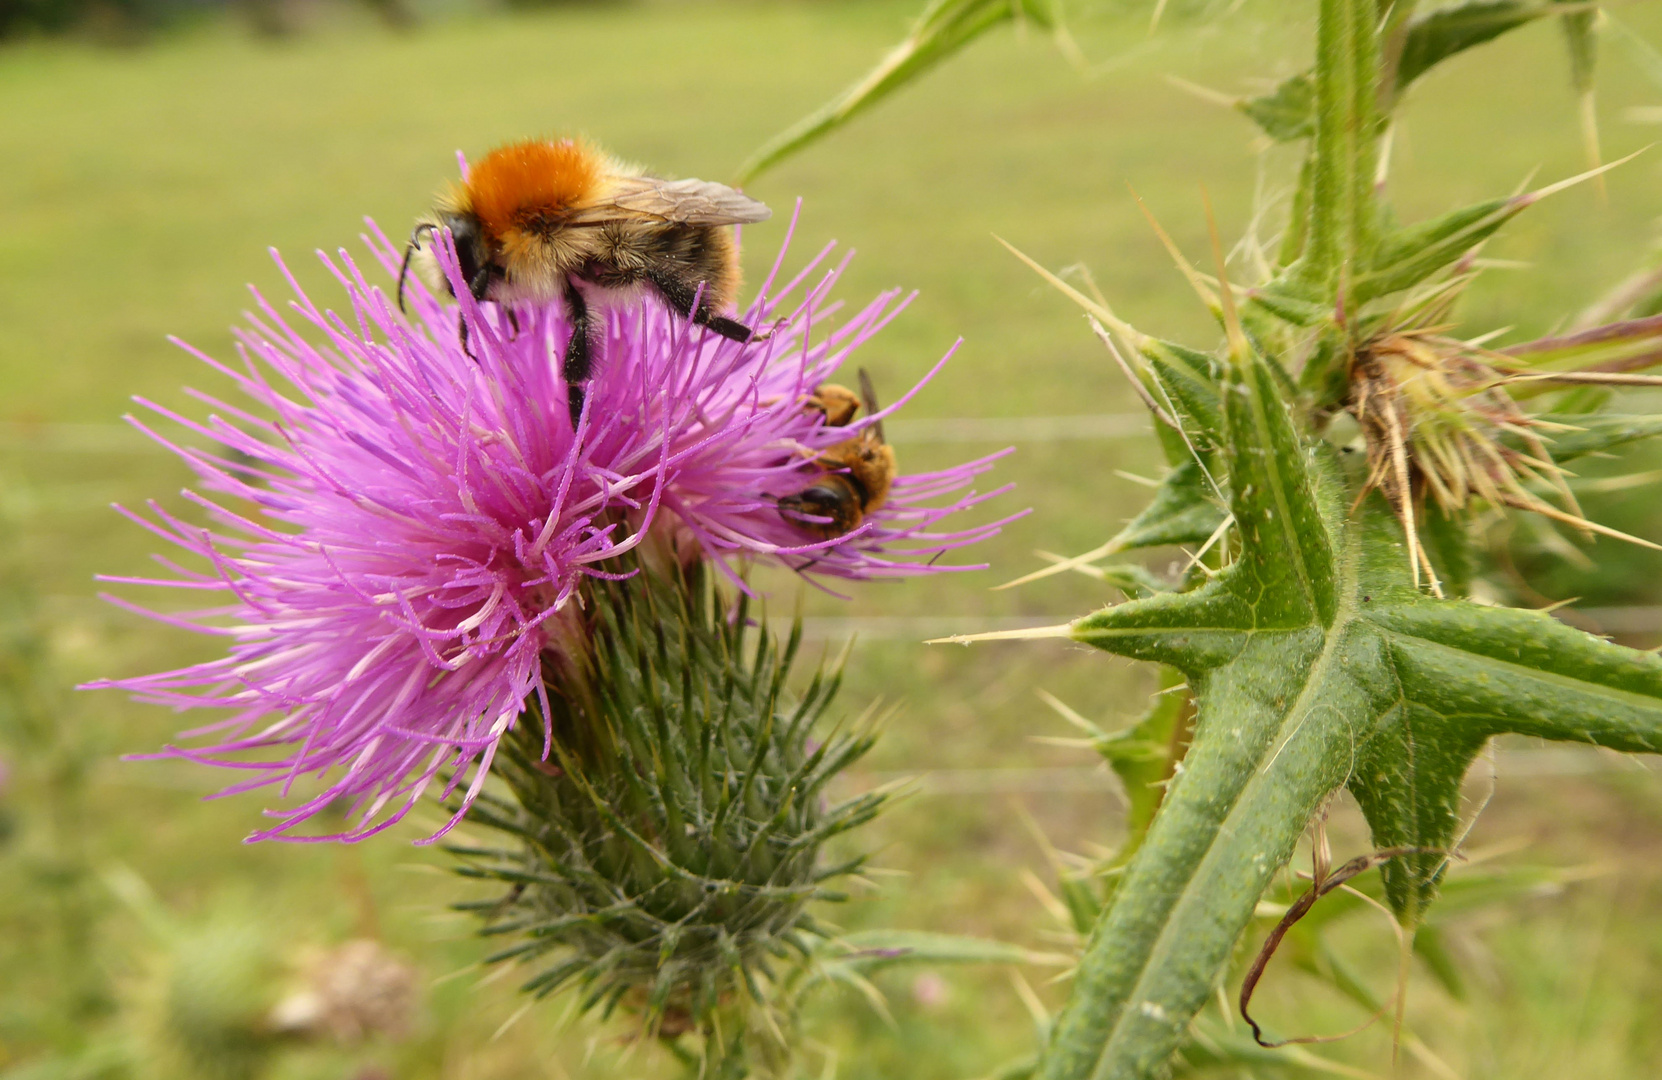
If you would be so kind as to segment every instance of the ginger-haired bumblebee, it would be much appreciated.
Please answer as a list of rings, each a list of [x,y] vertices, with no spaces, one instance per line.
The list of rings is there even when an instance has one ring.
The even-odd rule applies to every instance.
[[[853,422],[862,405],[861,396],[841,385],[826,383],[816,387],[813,393],[804,402],[804,410],[819,413],[823,418],[825,427],[844,427]],[[862,369],[862,376],[868,378]]]
[[[777,500],[782,518],[826,541],[853,531],[885,504],[898,469],[894,452],[885,439],[881,420],[860,432],[857,436],[821,451],[815,459],[822,472],[805,490]],[[822,413],[827,427],[846,427],[855,420],[862,403],[870,416],[880,411],[869,376],[864,369],[859,370],[860,395],[836,384],[821,384],[804,403],[804,408]]]
[[[404,282],[411,270],[436,293],[454,295],[436,257],[434,233],[450,229],[461,274],[475,300],[510,305],[518,301],[562,303],[573,326],[562,365],[573,426],[579,419],[595,350],[591,309],[628,301],[643,288],[656,292],[672,309],[728,339],[746,343],[758,335],[728,315],[739,286],[738,252],[728,225],[766,221],[770,208],[722,184],[697,180],[668,180],[649,176],[579,140],[523,140],[491,150],[415,226],[406,249],[397,295],[402,310]]]

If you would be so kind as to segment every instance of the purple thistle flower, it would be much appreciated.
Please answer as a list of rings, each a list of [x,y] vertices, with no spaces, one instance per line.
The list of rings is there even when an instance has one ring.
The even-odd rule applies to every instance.
[[[964,490],[999,454],[940,472],[896,478],[888,503],[854,530],[826,541],[783,519],[777,502],[824,475],[815,454],[891,414],[918,390],[850,426],[831,428],[802,401],[906,305],[888,291],[817,341],[812,331],[839,306],[827,299],[841,264],[807,287],[830,247],[772,296],[784,251],[745,319],[752,326],[779,319],[769,340],[741,346],[674,317],[654,301],[609,313],[580,431],[570,425],[556,350],[570,332],[559,307],[482,308],[460,287],[456,306],[414,288],[412,320],[399,314],[345,252],[323,261],[349,295],[346,316],[317,309],[278,260],[295,295],[291,318],[261,297],[238,334],[239,368],[182,347],[233,381],[260,415],[192,390],[214,413],[199,422],[139,398],[140,404],[223,449],[189,448],[128,419],[189,462],[213,497],[185,491],[211,524],[193,525],[150,502],[150,516],[119,511],[207,564],[196,571],[157,556],[172,577],[102,579],[222,594],[223,605],[164,615],[113,597],[112,602],[167,623],[231,639],[228,656],[170,672],[94,683],[175,708],[229,708],[231,715],[183,734],[211,744],[158,753],[249,772],[224,795],[277,784],[285,798],[300,777],[333,773],[330,784],[248,839],[362,839],[399,822],[442,774],[444,798],[473,770],[459,810],[432,841],[455,825],[480,790],[498,742],[536,694],[547,712],[543,652],[560,647],[554,624],[585,577],[614,577],[603,565],[658,532],[687,537],[738,582],[744,560],[770,557],[809,575],[858,579],[929,572],[938,553],[993,535],[1004,522],[940,532],[940,519],[990,497]],[[351,800],[354,828],[327,837],[293,832],[337,799]],[[396,276],[400,253],[377,230],[369,245],[383,272]],[[468,320],[468,347],[458,341],[456,319]]]

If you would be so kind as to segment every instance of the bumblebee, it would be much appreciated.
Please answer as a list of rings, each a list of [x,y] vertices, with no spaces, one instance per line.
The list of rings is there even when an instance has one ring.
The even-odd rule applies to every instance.
[[[851,439],[834,445],[817,454],[816,463],[822,472],[805,490],[777,500],[782,519],[823,539],[834,539],[859,527],[866,517],[885,506],[897,469],[895,454],[885,440],[880,420]],[[854,421],[862,404],[870,416],[880,410],[867,371],[859,371],[860,395],[835,384],[821,384],[805,402],[803,408],[822,413],[827,427],[845,427]]]
[[[819,413],[824,419],[824,425],[828,427],[846,427],[856,418],[862,403],[861,396],[841,385],[827,383],[820,385],[804,403],[804,410]]]
[[[461,273],[474,300],[506,304],[561,302],[572,326],[561,368],[574,427],[581,413],[598,337],[594,309],[628,302],[645,289],[656,293],[676,312],[730,340],[747,343],[758,336],[729,315],[739,286],[738,252],[728,225],[765,221],[772,214],[767,206],[721,184],[691,179],[668,181],[616,160],[583,141],[521,140],[492,150],[417,223],[408,242],[399,279],[398,302],[402,311],[405,279],[412,272],[436,293],[454,295],[435,253],[435,233],[450,230]],[[466,321],[460,331],[466,349]]]

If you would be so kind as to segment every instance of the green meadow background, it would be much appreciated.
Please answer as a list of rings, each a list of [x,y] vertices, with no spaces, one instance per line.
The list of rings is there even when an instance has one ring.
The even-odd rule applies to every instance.
[[[367,933],[391,943],[422,970],[423,1012],[409,1040],[285,1054],[269,1076],[490,1080],[674,1075],[668,1055],[628,1041],[625,1027],[572,1022],[565,998],[516,1015],[515,977],[488,979],[473,965],[489,950],[445,904],[473,895],[434,852],[410,846],[440,820],[433,812],[360,846],[241,844],[265,804],[257,795],[204,802],[224,777],[177,763],[121,761],[167,742],[180,720],[73,684],[211,657],[217,645],[100,605],[93,573],[144,573],[154,540],[107,508],[152,499],[182,512],[187,470],[117,423],[135,395],[193,410],[181,387],[223,391],[222,380],[164,340],[171,333],[224,358],[250,282],[276,298],[285,290],[264,249],[279,247],[321,304],[336,296],[309,253],[356,245],[365,214],[398,237],[467,153],[527,134],[578,131],[668,174],[727,180],[749,151],[864,72],[907,27],[912,5],[888,0],[647,2],[450,13],[395,35],[359,11],[314,7],[301,34],[258,42],[232,20],[207,18],[133,48],[68,39],[0,44],[0,588],[10,723],[0,736],[0,1077],[116,1076],[99,1057],[152,1022],[166,948],[110,884],[137,875],[182,925],[237,924],[281,957]],[[958,356],[890,432],[904,468],[920,469],[1015,445],[993,478],[1016,486],[986,513],[1033,512],[963,558],[991,568],[908,583],[862,585],[841,601],[768,577],[774,612],[802,609],[828,649],[855,630],[844,713],[881,701],[897,712],[847,791],[918,774],[910,795],[850,842],[875,851],[872,878],[824,918],[848,928],[899,927],[980,934],[1054,950],[1060,928],[1030,883],[1055,881],[1048,850],[1099,854],[1121,834],[1121,799],[1088,750],[1037,741],[1071,732],[1036,694],[1044,689],[1110,730],[1134,719],[1153,683],[1150,671],[1050,640],[956,647],[920,643],[937,633],[1067,619],[1116,598],[1081,576],[996,593],[991,587],[1041,566],[1035,550],[1071,553],[1097,545],[1135,511],[1161,459],[1134,419],[1090,422],[1130,434],[1057,439],[1043,418],[1134,417],[1139,407],[1073,307],[995,243],[999,235],[1050,267],[1087,266],[1120,313],[1143,329],[1208,347],[1216,336],[1136,206],[1133,188],[1186,251],[1205,256],[1204,189],[1226,236],[1273,232],[1290,160],[1261,146],[1245,119],[1180,87],[1177,79],[1240,95],[1304,65],[1314,4],[1259,2],[1194,12],[1177,3],[1152,35],[1147,3],[1075,11],[1072,26],[1089,68],[1076,70],[1041,32],[999,31],[921,83],[751,186],[777,215],[745,233],[747,273],[759,281],[802,199],[793,266],[833,238],[857,252],[839,292],[851,305],[895,284],[920,292],[912,308],[859,355],[887,396],[897,395],[962,336]],[[1407,1021],[1432,1054],[1404,1054],[1395,1076],[1525,1079],[1662,1076],[1662,791],[1651,762],[1537,748],[1509,742],[1470,845],[1503,864],[1547,868],[1556,884],[1477,909],[1453,923],[1469,990],[1463,1001],[1415,976]],[[1577,172],[1584,163],[1558,28],[1543,23],[1462,58],[1417,86],[1396,141],[1392,188],[1405,219]],[[984,1077],[1031,1047],[1033,1021],[1016,978],[1053,1009],[1066,991],[1049,970],[941,969],[882,978],[891,1020],[852,993],[821,995],[805,1018],[813,1070],[844,1078]],[[1662,205],[1662,153],[1533,208],[1486,251],[1501,264],[1470,291],[1467,326],[1537,335],[1627,275],[1654,251]],[[1661,62],[1608,36],[1598,103],[1609,159],[1655,140]],[[1541,578],[1550,595],[1604,606],[1648,604],[1660,595],[1657,558],[1601,542],[1587,551],[1620,571]],[[1343,1031],[1367,1016],[1292,970],[1271,969],[1258,1006],[1282,1031]],[[1396,949],[1384,919],[1347,924],[1340,945],[1382,996],[1392,988]],[[1394,1075],[1384,1024],[1322,1051],[1352,1075]],[[1649,488],[1596,508],[1623,528],[1662,534]],[[1615,14],[1644,37],[1662,42],[1662,10],[1632,3]],[[1333,826],[1346,857],[1367,847],[1352,807],[1338,805]]]

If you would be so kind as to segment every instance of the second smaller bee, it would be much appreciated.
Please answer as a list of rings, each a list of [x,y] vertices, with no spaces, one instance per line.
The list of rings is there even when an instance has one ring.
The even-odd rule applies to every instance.
[[[885,440],[880,421],[852,438],[821,451],[815,460],[822,472],[805,490],[777,500],[782,518],[822,539],[833,539],[851,532],[886,503],[897,469],[895,454]],[[853,422],[863,404],[869,415],[879,410],[869,375],[860,369],[860,394],[835,384],[821,384],[804,404],[805,409],[822,413],[827,427],[845,427]]]

